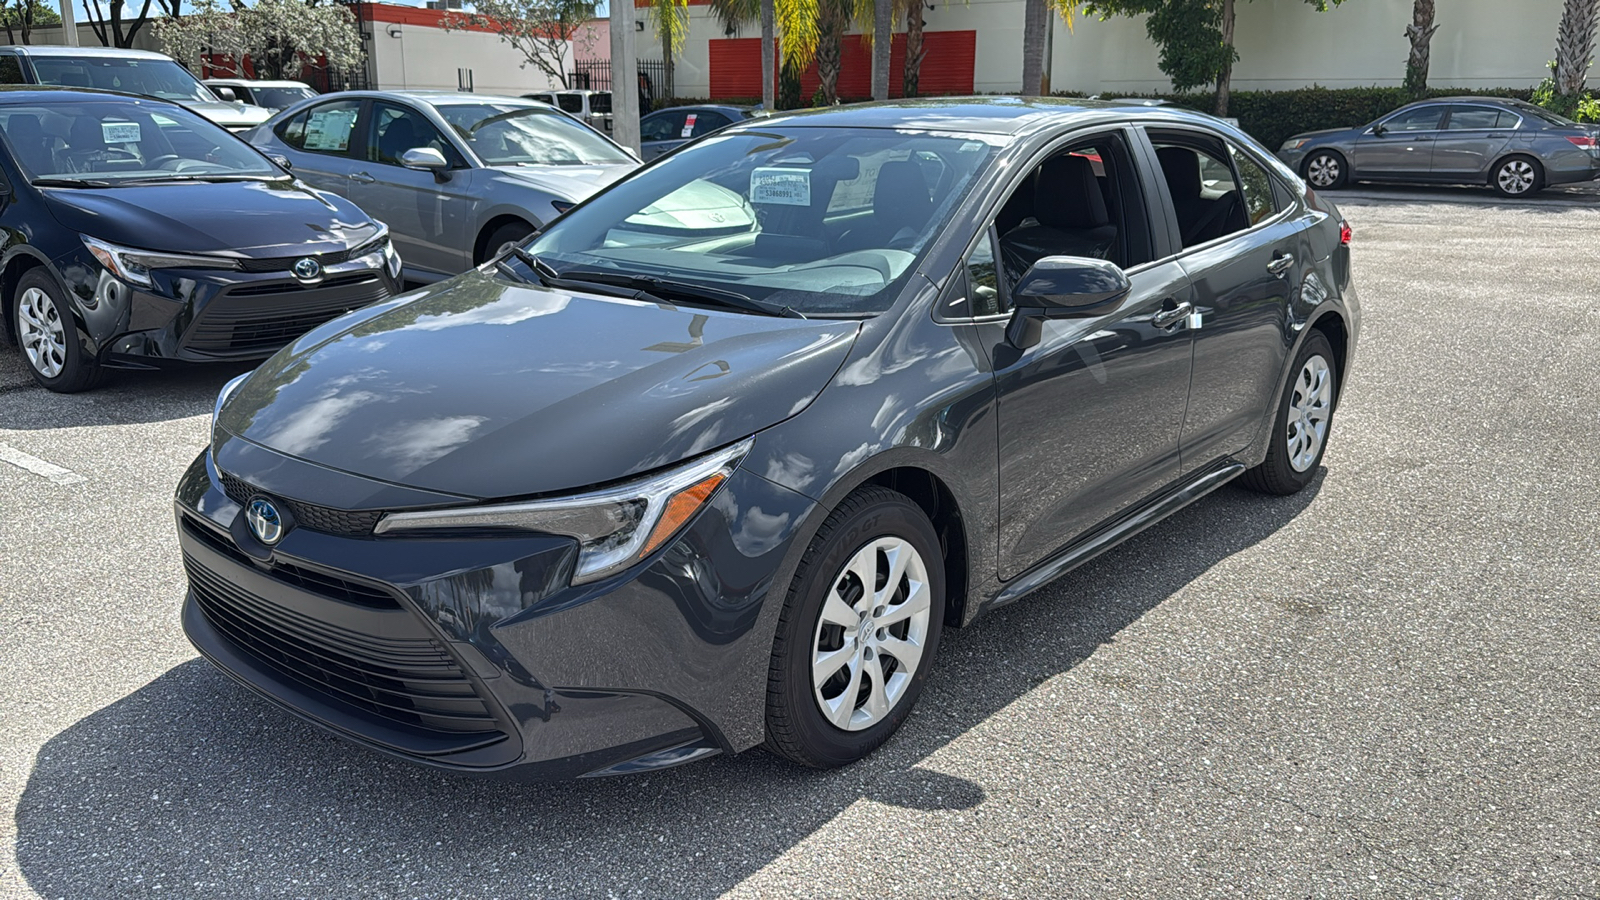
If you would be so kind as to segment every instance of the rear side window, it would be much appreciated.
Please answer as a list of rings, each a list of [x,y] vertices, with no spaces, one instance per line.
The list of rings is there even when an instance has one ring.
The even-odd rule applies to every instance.
[[[1255,225],[1271,217],[1276,211],[1271,179],[1267,172],[1251,157],[1230,143],[1228,147],[1238,174],[1240,191],[1250,225]]]
[[[1467,130],[1511,129],[1519,123],[1519,117],[1508,111],[1485,107],[1458,106],[1453,108],[1446,129],[1452,131]]]
[[[343,155],[348,152],[360,107],[360,100],[343,100],[313,106],[279,125],[276,132],[280,139],[290,146],[309,152]]]
[[[19,58],[14,55],[0,55],[0,84],[26,84],[22,71]]]
[[[1242,185],[1236,180],[1230,158],[1231,148],[1225,149],[1222,141],[1192,133],[1173,132],[1168,135],[1152,133],[1151,137],[1176,215],[1183,248],[1196,246],[1248,228],[1252,225],[1251,201]],[[1256,207],[1272,208],[1270,181],[1255,185]]]

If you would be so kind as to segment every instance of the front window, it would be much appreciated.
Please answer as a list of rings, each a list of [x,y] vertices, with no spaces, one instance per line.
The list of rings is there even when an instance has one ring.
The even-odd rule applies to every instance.
[[[266,108],[277,109],[282,109],[301,101],[316,96],[316,92],[307,87],[254,87],[253,91],[255,104]]]
[[[591,129],[549,109],[516,103],[469,103],[437,106],[437,111],[475,153],[490,166],[538,165],[597,165],[634,163],[633,158]]]
[[[0,107],[0,127],[16,161],[32,180],[108,184],[243,178],[277,178],[284,174],[259,154],[220,127],[182,108],[163,106],[152,108],[134,100],[87,102],[81,101]]]
[[[1399,113],[1383,122],[1383,129],[1388,132],[1410,132],[1438,130],[1445,110],[1444,106],[1429,106]]]
[[[170,59],[143,59],[137,58],[44,56],[34,58],[33,63],[40,84],[119,91],[178,102],[215,102],[215,96],[188,71]]]
[[[715,136],[628,179],[561,218],[526,248],[560,273],[596,271],[655,277],[733,291],[808,315],[872,315],[888,307],[926,249],[952,215],[1005,139],[988,136],[953,136],[889,130],[797,127]]]

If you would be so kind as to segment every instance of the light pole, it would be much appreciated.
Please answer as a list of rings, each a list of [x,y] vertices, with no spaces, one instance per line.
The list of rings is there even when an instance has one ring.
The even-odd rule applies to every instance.
[[[635,0],[609,0],[610,45],[613,119],[613,140],[636,153],[640,152],[638,81],[635,44]]]
[[[75,47],[79,45],[78,34],[75,21],[73,6],[73,0],[60,0],[60,15],[63,27],[63,38],[65,45]]]

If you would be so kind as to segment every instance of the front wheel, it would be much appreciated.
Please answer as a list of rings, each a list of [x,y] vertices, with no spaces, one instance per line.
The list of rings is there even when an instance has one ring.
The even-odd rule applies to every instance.
[[[1305,178],[1313,188],[1325,190],[1339,189],[1346,184],[1348,177],[1347,166],[1342,156],[1334,151],[1322,150],[1313,153],[1306,161],[1304,169]]]
[[[839,767],[863,758],[883,743],[902,725],[923,689],[937,649],[945,607],[944,569],[939,539],[923,510],[907,497],[882,487],[870,486],[856,491],[828,516],[800,562],[781,617],[769,671],[766,748],[800,764],[821,768]]]
[[[45,388],[58,393],[72,393],[89,389],[99,380],[100,368],[81,344],[76,325],[66,299],[66,294],[46,270],[36,267],[23,274],[15,290],[12,309],[18,342],[34,379]]]
[[[1492,184],[1503,197],[1520,197],[1535,193],[1543,188],[1543,175],[1536,160],[1523,156],[1513,156],[1502,161],[1495,169],[1491,179]]]
[[[1314,331],[1305,340],[1290,369],[1290,380],[1284,389],[1265,461],[1242,475],[1242,484],[1264,493],[1286,495],[1300,491],[1313,479],[1326,448],[1337,391],[1337,362],[1327,339],[1320,331]]]

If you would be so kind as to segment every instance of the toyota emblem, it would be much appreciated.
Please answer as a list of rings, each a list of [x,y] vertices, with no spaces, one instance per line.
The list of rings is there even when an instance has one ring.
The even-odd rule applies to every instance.
[[[306,257],[298,260],[292,266],[292,274],[302,282],[313,282],[319,280],[322,275],[322,266],[315,258]]]

